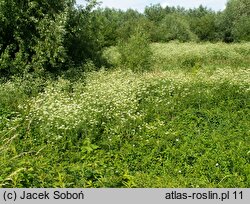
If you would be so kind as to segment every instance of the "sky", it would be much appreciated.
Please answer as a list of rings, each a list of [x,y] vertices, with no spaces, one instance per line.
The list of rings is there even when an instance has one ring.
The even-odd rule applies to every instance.
[[[199,6],[200,5],[207,6],[205,7],[210,8],[216,11],[223,10],[227,1],[228,0],[98,0],[102,2],[101,7],[107,7],[125,10],[129,8],[136,9],[139,11],[143,12],[143,11],[145,7],[150,5],[151,4],[161,4],[163,7],[168,6],[180,6],[186,8],[195,8]],[[76,0],[77,4],[84,4],[84,0]]]

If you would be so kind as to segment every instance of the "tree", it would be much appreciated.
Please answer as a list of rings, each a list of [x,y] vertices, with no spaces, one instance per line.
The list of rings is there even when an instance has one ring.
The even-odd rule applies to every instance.
[[[103,45],[101,44],[100,25],[97,18],[93,13],[93,9],[98,3],[94,0],[87,0],[87,6],[76,8],[74,5],[76,0],[29,0],[25,1],[7,0],[0,0],[0,51],[0,74],[7,77],[16,74],[21,74],[25,72],[31,72],[42,73],[45,71],[56,73],[74,66],[80,66],[90,59],[97,64],[101,64],[101,50]]]
[[[202,6],[197,7],[199,8],[194,9],[190,9],[188,12],[188,14],[190,25],[191,30],[198,36],[199,40],[204,41],[214,41],[219,40],[219,33],[218,35],[219,27],[217,21],[219,15],[217,15],[217,13]]]
[[[66,26],[66,32],[64,44],[67,52],[67,55],[71,63],[71,66],[80,66],[86,62],[86,61],[91,60],[96,64],[100,64],[101,52],[100,54],[101,47],[99,31],[99,25],[97,22],[96,16],[92,13],[92,9],[94,8],[95,4],[90,4],[92,5],[86,7],[72,8],[69,13],[69,17]]]
[[[99,35],[98,40],[99,38],[99,43],[101,43],[103,48],[104,47],[115,46],[117,43],[118,35],[118,31],[121,26],[122,24],[123,26],[122,17],[123,13],[121,10],[117,10],[108,8],[102,9],[101,10],[100,8],[93,11],[93,16],[95,16],[95,27],[98,28]]]
[[[164,18],[166,14],[166,10],[164,10],[160,4],[155,4],[157,5],[152,5],[145,8],[144,15],[145,13],[146,18],[153,22],[157,24],[158,23]]]
[[[1,48],[0,53],[0,61],[1,65],[0,74],[7,76],[24,72],[24,71],[45,70],[53,71],[66,61],[65,50],[63,44],[63,38],[65,34],[65,25],[67,18],[69,8],[73,7],[74,0],[48,0],[44,1],[36,0],[19,1],[13,0],[0,0],[0,14],[1,18],[0,23],[0,44]]]
[[[188,23],[183,17],[177,14],[169,14],[165,16],[165,17],[160,23],[158,29],[156,33],[158,40],[158,41],[167,42],[173,40],[178,40],[182,42],[193,41],[197,40],[197,36],[192,32]]]
[[[141,17],[142,19],[142,14],[141,14],[137,11],[130,9],[128,9],[125,13],[124,11],[120,17],[120,19],[119,26],[117,30],[117,36],[118,40],[128,40],[128,38],[135,33],[138,26],[142,27],[143,26],[139,25],[140,23]]]
[[[225,30],[224,35],[224,41],[228,42],[233,41],[246,41],[250,40],[250,0],[229,0],[227,4],[226,8],[223,14],[222,26]]]

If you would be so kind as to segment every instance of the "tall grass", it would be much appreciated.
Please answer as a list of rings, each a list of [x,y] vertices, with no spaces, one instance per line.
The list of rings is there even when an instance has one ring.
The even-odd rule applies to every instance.
[[[250,61],[250,54],[249,43],[239,44],[232,44],[218,43],[214,44],[210,43],[204,43],[200,44],[194,43],[179,43],[171,42],[173,43],[164,44],[156,43],[152,45],[153,52],[157,67],[164,70],[167,69],[175,69],[177,68],[189,70],[193,68],[211,68],[215,69],[225,67],[229,67],[235,69],[240,67],[244,68],[248,68]]]

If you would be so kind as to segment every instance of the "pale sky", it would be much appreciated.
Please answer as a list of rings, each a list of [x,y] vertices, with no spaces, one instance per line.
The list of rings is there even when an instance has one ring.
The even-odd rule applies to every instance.
[[[160,3],[163,7],[168,6],[180,6],[186,8],[194,8],[199,6],[200,5],[207,6],[205,7],[210,8],[216,11],[223,10],[227,1],[228,0],[119,0],[98,0],[102,2],[101,7],[107,7],[125,10],[129,8],[136,9],[139,11],[143,11],[145,7],[150,5],[151,4],[156,4]],[[83,4],[85,0],[76,0],[77,4]]]

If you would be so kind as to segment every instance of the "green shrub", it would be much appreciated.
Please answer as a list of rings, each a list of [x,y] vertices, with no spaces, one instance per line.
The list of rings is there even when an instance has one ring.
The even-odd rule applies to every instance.
[[[127,42],[121,42],[118,46],[118,51],[120,55],[120,57],[119,66],[123,68],[124,69],[129,69],[133,71],[134,72],[142,72],[148,70],[150,70],[152,65],[152,53],[147,35],[139,31],[138,31],[133,35],[131,36]]]

